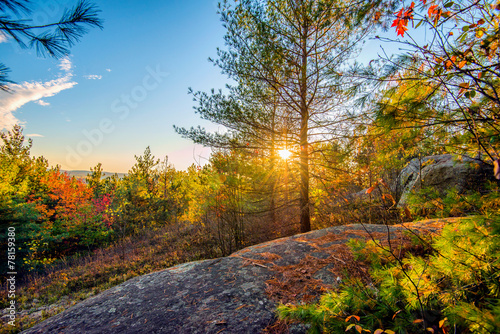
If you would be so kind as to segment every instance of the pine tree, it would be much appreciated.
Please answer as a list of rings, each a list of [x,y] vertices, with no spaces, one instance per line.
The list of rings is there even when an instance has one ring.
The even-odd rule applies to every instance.
[[[338,111],[346,102],[345,86],[348,79],[341,74],[347,61],[356,50],[356,46],[370,29],[371,20],[360,20],[358,16],[353,14],[353,3],[334,0],[320,1],[305,0],[263,1],[244,0],[231,4],[226,0],[221,6],[221,18],[227,30],[225,39],[228,50],[218,50],[218,58],[215,63],[223,72],[238,83],[237,88],[230,89],[230,93],[226,98],[221,92],[201,95],[199,113],[204,118],[229,127],[230,133],[223,135],[211,134],[200,128],[188,130],[178,129],[181,134],[205,145],[224,143],[241,138],[261,138],[268,142],[282,143],[291,149],[298,158],[300,222],[302,233],[311,230],[309,188],[312,153],[311,144],[332,140],[334,131],[339,123]],[[362,12],[366,12],[366,7],[356,7]],[[371,8],[378,4],[371,4]]]

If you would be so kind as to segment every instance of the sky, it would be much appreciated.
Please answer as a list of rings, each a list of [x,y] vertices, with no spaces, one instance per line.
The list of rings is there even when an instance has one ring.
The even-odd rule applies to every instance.
[[[127,0],[117,1],[93,0],[101,11],[99,15],[104,21],[104,30],[93,28],[72,48],[69,57],[58,59],[38,57],[35,50],[21,48],[4,38],[0,38],[1,62],[11,69],[9,78],[15,82],[13,94],[0,93],[0,128],[10,130],[15,123],[23,126],[25,136],[33,139],[32,156],[45,156],[51,165],[59,165],[66,170],[87,170],[101,162],[104,170],[111,172],[127,172],[135,162],[134,155],[141,155],[148,145],[156,157],[162,159],[166,156],[177,169],[184,169],[193,163],[203,163],[209,155],[209,149],[194,145],[174,132],[173,125],[188,127],[200,124],[210,129],[218,129],[213,125],[204,122],[194,113],[192,96],[187,93],[190,86],[196,91],[223,88],[228,80],[207,58],[216,56],[216,47],[223,47],[224,30],[216,12],[217,0],[142,0]],[[37,2],[32,16],[35,23],[45,23],[58,20],[65,8],[71,7],[77,2],[72,0],[46,0]]]
[[[14,124],[22,124],[25,136],[33,139],[32,156],[45,156],[52,166],[58,165],[65,170],[89,170],[100,162],[106,172],[127,172],[135,162],[134,155],[141,156],[148,145],[156,157],[162,159],[166,156],[176,169],[186,169],[190,164],[205,164],[211,151],[183,138],[174,131],[173,126],[189,127],[200,125],[210,130],[221,130],[216,126],[200,119],[193,108],[196,104],[188,93],[189,86],[195,91],[224,88],[229,79],[220,73],[220,69],[208,61],[209,57],[216,58],[216,47],[224,47],[223,37],[225,32],[217,12],[217,0],[123,0],[119,1],[93,0],[101,12],[99,16],[104,20],[103,29],[92,28],[71,50],[71,54],[63,59],[38,57],[35,50],[21,48],[15,43],[0,36],[1,62],[10,68],[10,79],[16,82],[12,94],[0,92],[0,130],[10,130]],[[65,9],[76,4],[76,0],[39,0],[31,15],[35,24],[44,24],[58,20]],[[369,41],[364,55],[366,59],[375,58],[380,50],[376,41]]]

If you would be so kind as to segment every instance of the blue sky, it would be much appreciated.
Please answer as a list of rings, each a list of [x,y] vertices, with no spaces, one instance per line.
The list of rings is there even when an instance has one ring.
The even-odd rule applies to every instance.
[[[0,43],[1,61],[11,69],[10,79],[16,81],[15,94],[0,94],[0,126],[9,129],[15,122],[23,125],[25,134],[33,138],[32,155],[46,157],[51,165],[59,164],[64,169],[88,169],[101,161],[105,170],[115,172],[126,172],[135,162],[134,155],[141,155],[148,145],[156,157],[163,158],[166,154],[177,169],[183,169],[203,157],[208,157],[209,150],[192,144],[175,133],[172,125],[187,126],[201,124],[215,129],[213,125],[204,123],[194,114],[192,96],[187,94],[188,87],[199,90],[224,87],[227,80],[207,59],[216,55],[216,48],[223,45],[224,30],[216,13],[216,1],[208,0],[126,1],[113,1],[95,0],[105,25],[103,30],[92,29],[71,50],[69,57],[59,60],[37,57],[35,50],[21,49],[8,41]],[[41,2],[32,16],[40,23],[57,20],[65,7],[71,7],[75,2],[71,0],[50,0]]]
[[[0,92],[0,129],[9,129],[16,123],[24,126],[24,134],[33,139],[32,155],[46,157],[51,165],[58,165],[67,170],[87,170],[101,161],[104,170],[112,172],[127,172],[135,162],[134,155],[141,155],[148,145],[156,157],[163,158],[168,154],[169,160],[177,169],[184,169],[193,163],[204,163],[211,150],[193,144],[175,133],[173,125],[188,127],[200,125],[216,131],[218,126],[202,121],[194,112],[192,97],[187,94],[189,88],[206,91],[212,88],[223,88],[228,80],[208,61],[208,57],[216,58],[216,47],[224,47],[224,29],[217,14],[217,0],[125,0],[119,1],[93,0],[101,11],[100,16],[104,21],[104,30],[92,29],[72,48],[69,57],[60,60],[37,57],[35,50],[22,49],[0,36],[1,61],[11,69],[10,79],[16,82],[13,95]],[[41,24],[57,21],[65,8],[73,6],[77,0],[40,0],[33,13],[34,23]],[[378,41],[369,41],[362,56],[365,61],[376,57],[380,50]]]

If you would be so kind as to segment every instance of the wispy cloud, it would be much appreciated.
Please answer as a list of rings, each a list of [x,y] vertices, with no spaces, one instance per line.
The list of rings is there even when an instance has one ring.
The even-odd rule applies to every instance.
[[[107,68],[106,70],[107,72],[111,72],[111,69]]]
[[[84,78],[92,80],[98,80],[102,79],[102,75],[85,75]]]
[[[70,80],[72,76],[71,69],[71,61],[67,58],[63,59],[59,65],[60,69],[66,72],[62,77],[46,82],[26,82],[19,84],[12,84],[8,86],[12,91],[10,94],[0,90],[0,129],[6,129],[10,130],[15,124],[23,124],[20,120],[15,117],[14,112],[21,107],[26,104],[33,101],[41,105],[45,105],[48,103],[40,99],[53,96],[64,90],[71,88],[78,83]]]
[[[42,106],[47,106],[51,104],[47,102],[44,102],[46,101],[40,99],[41,100],[33,101],[36,103]]]
[[[61,70],[66,72],[70,72],[72,68],[72,64],[69,58],[67,57],[66,57],[61,60],[61,61],[58,65],[58,66]]]
[[[0,32],[0,43],[6,42],[8,39],[6,35],[4,33]]]
[[[43,135],[39,134],[27,134],[24,136],[29,137],[44,137]]]

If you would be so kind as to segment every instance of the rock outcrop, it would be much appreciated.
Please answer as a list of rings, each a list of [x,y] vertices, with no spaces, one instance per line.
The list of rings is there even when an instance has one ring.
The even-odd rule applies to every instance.
[[[492,166],[486,164],[478,160],[464,156],[459,159],[455,158],[450,154],[442,155],[428,156],[421,159],[416,158],[411,161],[401,172],[396,183],[395,193],[400,197],[398,204],[400,206],[404,205],[407,201],[408,195],[412,190],[416,190],[427,187],[432,187],[444,194],[448,190],[455,187],[459,193],[468,190],[479,190],[486,180],[494,180]]]
[[[365,269],[356,267],[345,243],[351,238],[374,238],[382,240],[392,233],[393,244],[402,230],[408,228],[423,231],[436,232],[446,220],[440,219],[402,226],[362,225],[338,226],[280,239],[246,248],[228,257],[187,263],[135,278],[86,300],[59,314],[23,332],[26,333],[239,333],[259,333],[277,327],[275,309],[279,302],[308,302],[316,300],[320,294],[332,288],[342,279],[345,272],[362,274]],[[297,325],[286,329],[293,333],[304,333],[306,328]]]

